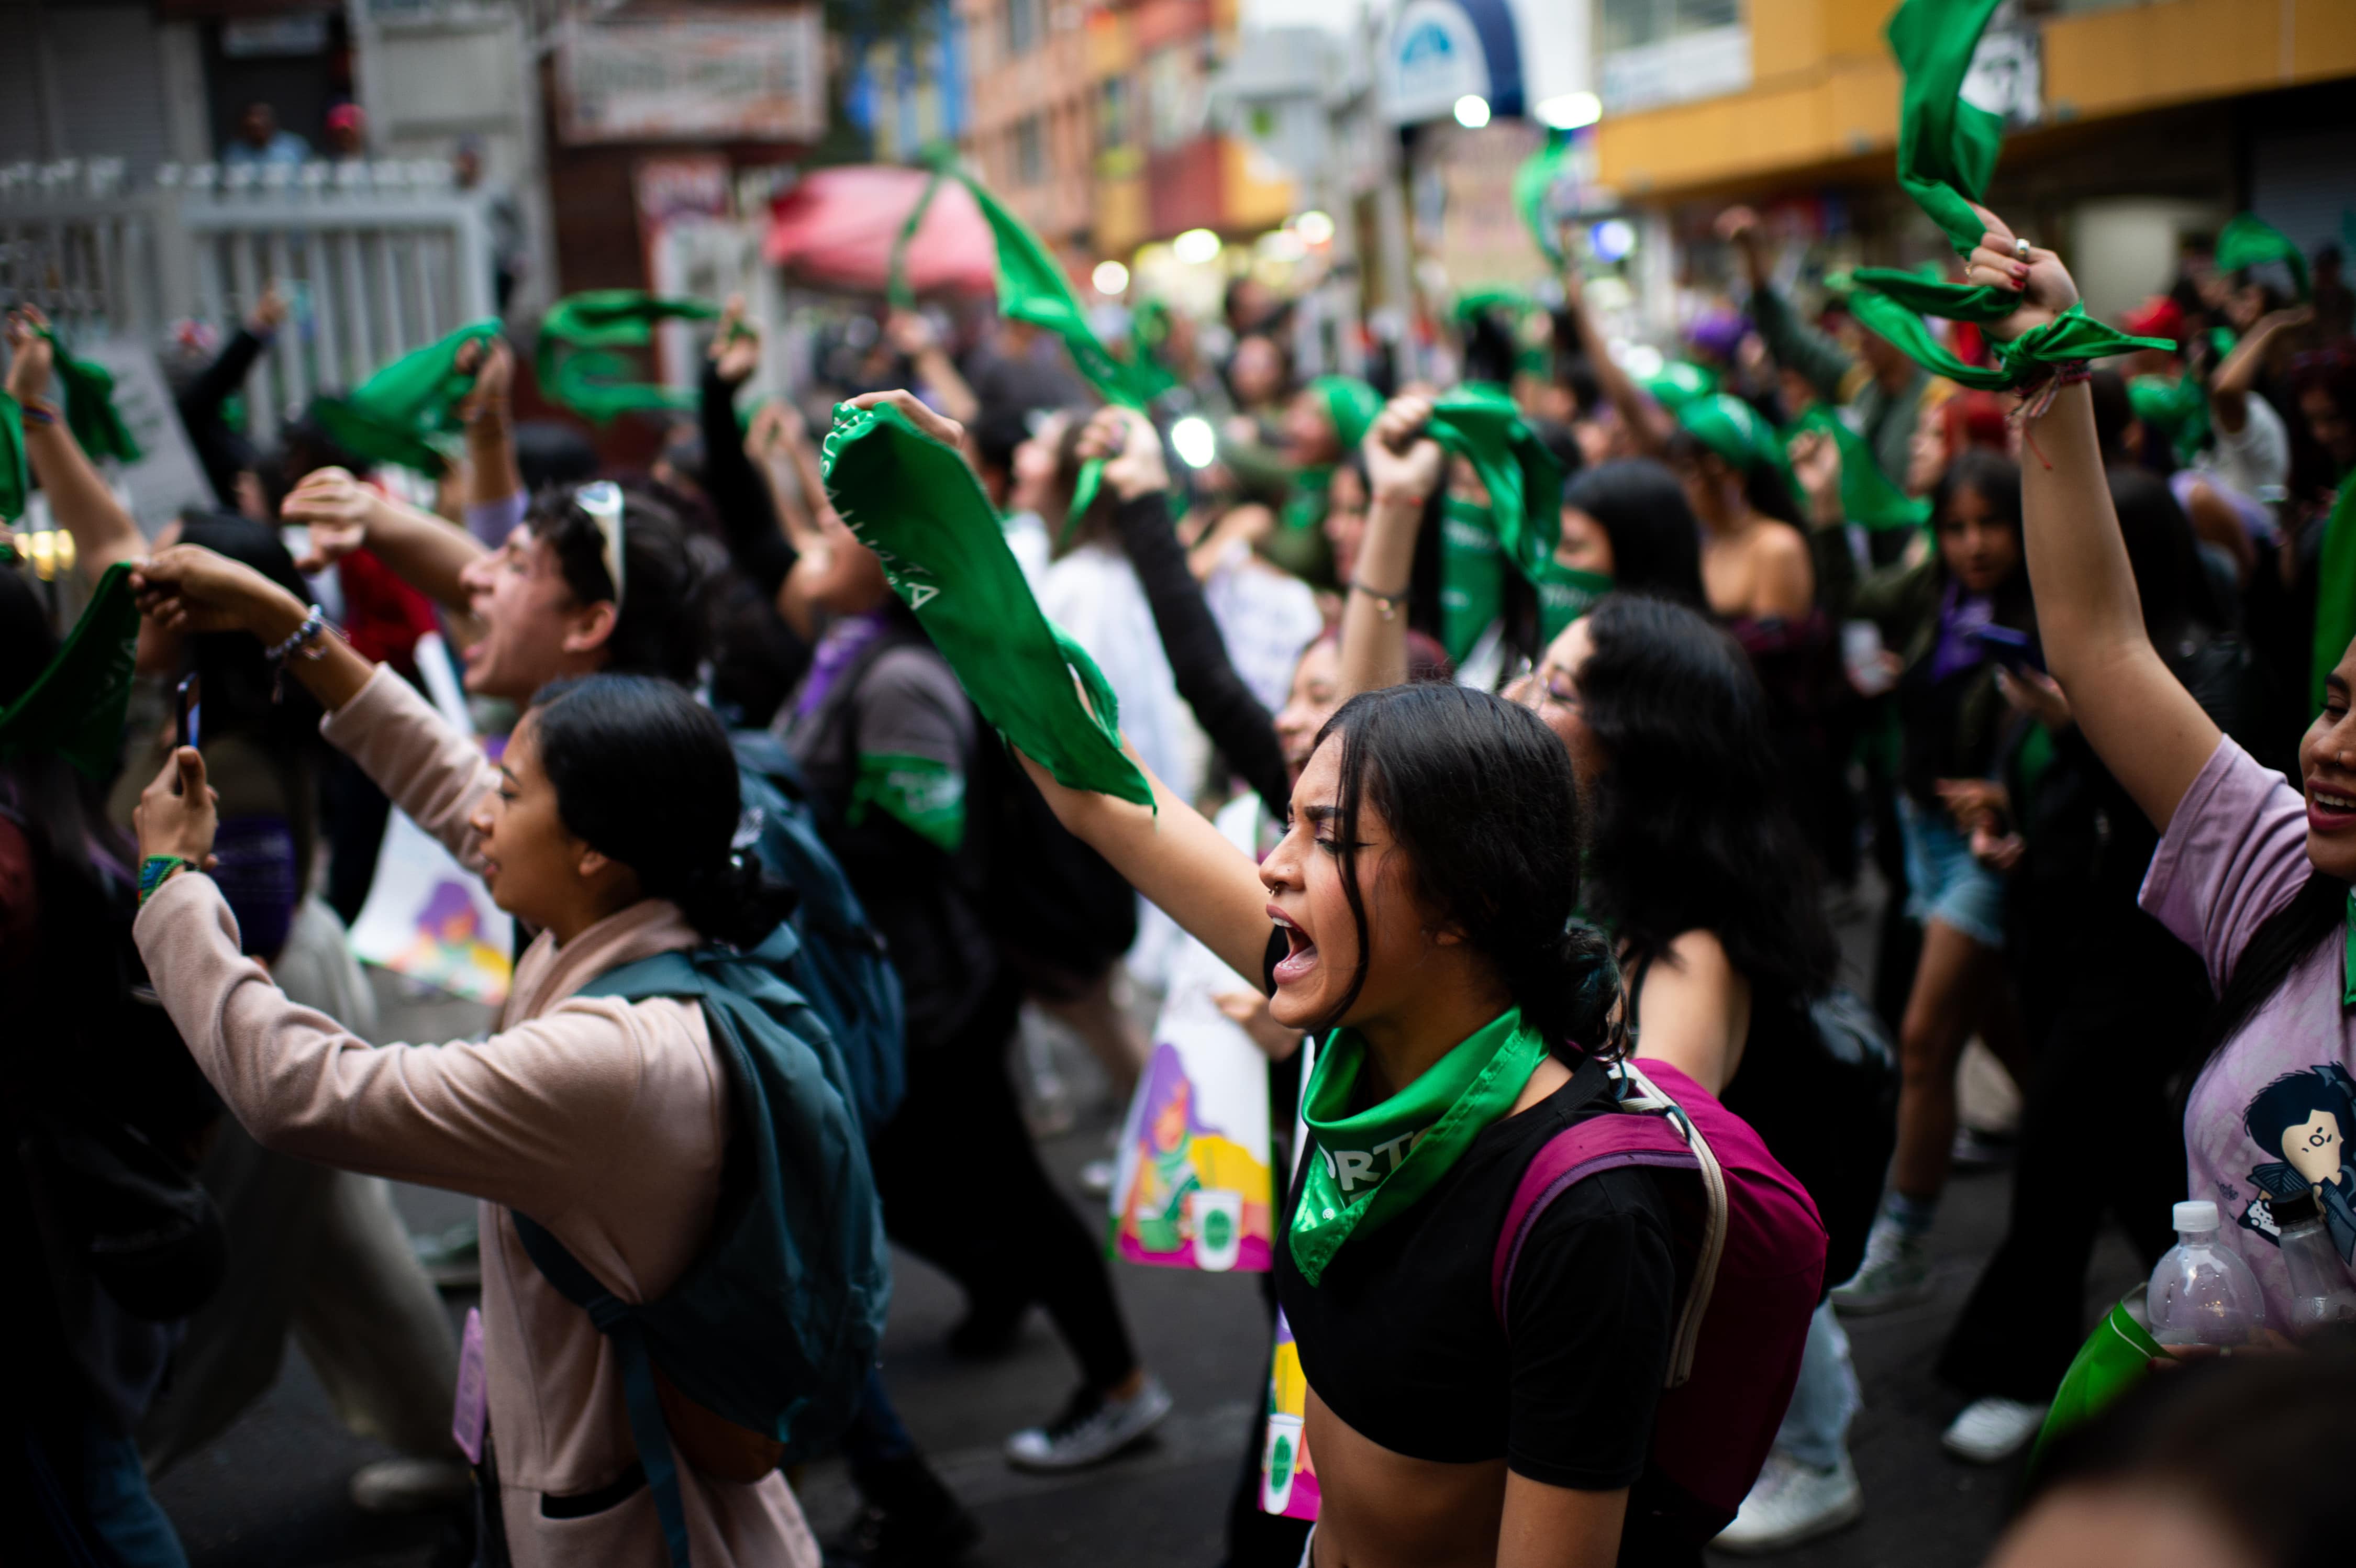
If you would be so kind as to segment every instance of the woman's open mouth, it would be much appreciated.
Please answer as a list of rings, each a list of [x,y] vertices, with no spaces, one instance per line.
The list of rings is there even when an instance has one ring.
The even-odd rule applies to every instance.
[[[1273,966],[1272,978],[1279,987],[1304,980],[1313,972],[1317,960],[1316,944],[1272,902],[1268,908],[1268,914],[1278,929],[1285,936],[1290,951]]]
[[[2337,789],[2328,789],[2310,780],[2305,792],[2309,830],[2323,833],[2335,833],[2356,826],[2356,791],[2344,792]]]

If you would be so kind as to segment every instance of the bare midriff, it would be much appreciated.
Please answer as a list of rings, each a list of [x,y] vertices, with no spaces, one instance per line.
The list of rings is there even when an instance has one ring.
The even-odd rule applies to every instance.
[[[1430,1462],[1398,1454],[1360,1434],[1326,1407],[1312,1388],[1307,1394],[1305,1429],[1308,1452],[1313,1458],[1321,1498],[1312,1568],[1494,1568],[1507,1471],[1504,1458],[1466,1464]]]

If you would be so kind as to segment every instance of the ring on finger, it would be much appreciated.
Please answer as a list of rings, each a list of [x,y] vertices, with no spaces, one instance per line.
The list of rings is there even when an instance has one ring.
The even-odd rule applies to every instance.
[[[2013,247],[2013,253],[2018,261],[2027,263],[2030,258],[2032,246],[2026,238],[2016,238]]]

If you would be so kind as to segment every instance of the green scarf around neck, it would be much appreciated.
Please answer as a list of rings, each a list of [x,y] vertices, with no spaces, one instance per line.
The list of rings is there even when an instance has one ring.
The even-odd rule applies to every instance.
[[[635,288],[578,292],[556,302],[541,319],[534,366],[543,396],[602,426],[624,413],[679,411],[694,408],[699,394],[635,379],[631,356],[616,350],[645,348],[652,342],[655,324],[668,319],[709,320],[720,315],[717,306],[693,298],[662,297]]]
[[[1442,499],[1440,604],[1441,643],[1451,663],[1461,664],[1503,609],[1506,564],[1489,508],[1465,498],[1451,495]]]
[[[115,378],[104,366],[72,356],[52,328],[44,326],[39,332],[52,346],[55,374],[64,395],[64,410],[68,427],[85,454],[93,459],[111,457],[125,463],[137,462],[143,454],[113,401]]]
[[[383,367],[345,397],[322,396],[314,400],[311,412],[333,440],[364,459],[406,467],[432,476],[444,472],[449,462],[439,438],[455,434],[460,429],[455,408],[474,386],[474,375],[455,368],[459,354],[468,343],[487,343],[500,332],[500,321],[493,317],[476,321]]]
[[[1974,208],[1993,174],[2004,135],[2004,115],[1973,102],[1965,94],[1975,54],[1999,0],[1905,0],[1888,24],[1886,38],[1903,75],[1897,159],[1898,181],[1922,209],[1944,231],[1959,257],[1969,257],[1987,229]],[[2034,382],[2060,364],[2161,344],[2120,334],[2073,307],[2069,317],[1999,347],[2000,371],[1966,365],[1931,337],[1920,315],[1985,324],[2001,320],[2019,308],[2019,296],[2004,289],[1930,280],[1900,269],[1859,268],[1852,275],[1852,306],[1860,321],[1929,370],[1965,384],[1992,390]]]
[[[1286,499],[1278,520],[1286,531],[1300,532],[1312,531],[1321,526],[1328,508],[1331,481],[1334,470],[1332,466],[1317,465],[1292,469]]]
[[[1303,1118],[1312,1148],[1301,1199],[1291,1217],[1288,1240],[1295,1263],[1308,1284],[1316,1285],[1340,1249],[1355,1235],[1371,1235],[1429,1192],[1484,1131],[1506,1115],[1547,1053],[1544,1042],[1514,1007],[1474,1033],[1399,1091],[1363,1110],[1350,1110],[1366,1066],[1366,1047],[1355,1029],[1336,1029],[1319,1052],[1303,1100]]]
[[[130,585],[131,563],[117,563],[104,573],[91,600],[56,656],[15,703],[0,714],[0,761],[25,754],[59,754],[87,777],[102,781],[112,776],[120,757],[123,727],[134,675],[140,614]]]
[[[1121,750],[1115,693],[1085,650],[1049,622],[1039,609],[985,495],[959,454],[919,431],[889,404],[862,409],[840,403],[820,456],[827,493],[844,522],[877,556],[894,592],[910,607],[986,721],[1065,785],[1151,806],[1154,799],[1141,769]],[[1085,707],[1075,686],[1076,673],[1088,698]]]

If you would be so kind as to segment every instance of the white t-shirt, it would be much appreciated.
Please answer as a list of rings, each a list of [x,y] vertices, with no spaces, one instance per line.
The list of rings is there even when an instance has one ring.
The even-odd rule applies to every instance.
[[[1301,652],[1324,628],[1314,594],[1303,582],[1261,562],[1244,542],[1237,540],[1204,585],[1205,598],[1220,631],[1230,660],[1244,682],[1272,714],[1284,706]]]
[[[2244,397],[2246,415],[2240,434],[2228,434],[2221,423],[2212,419],[2213,448],[2203,456],[2200,466],[2210,468],[2219,479],[2250,499],[2268,505],[2280,500],[2288,477],[2290,458],[2288,436],[2283,419],[2265,396],[2254,392]]]

